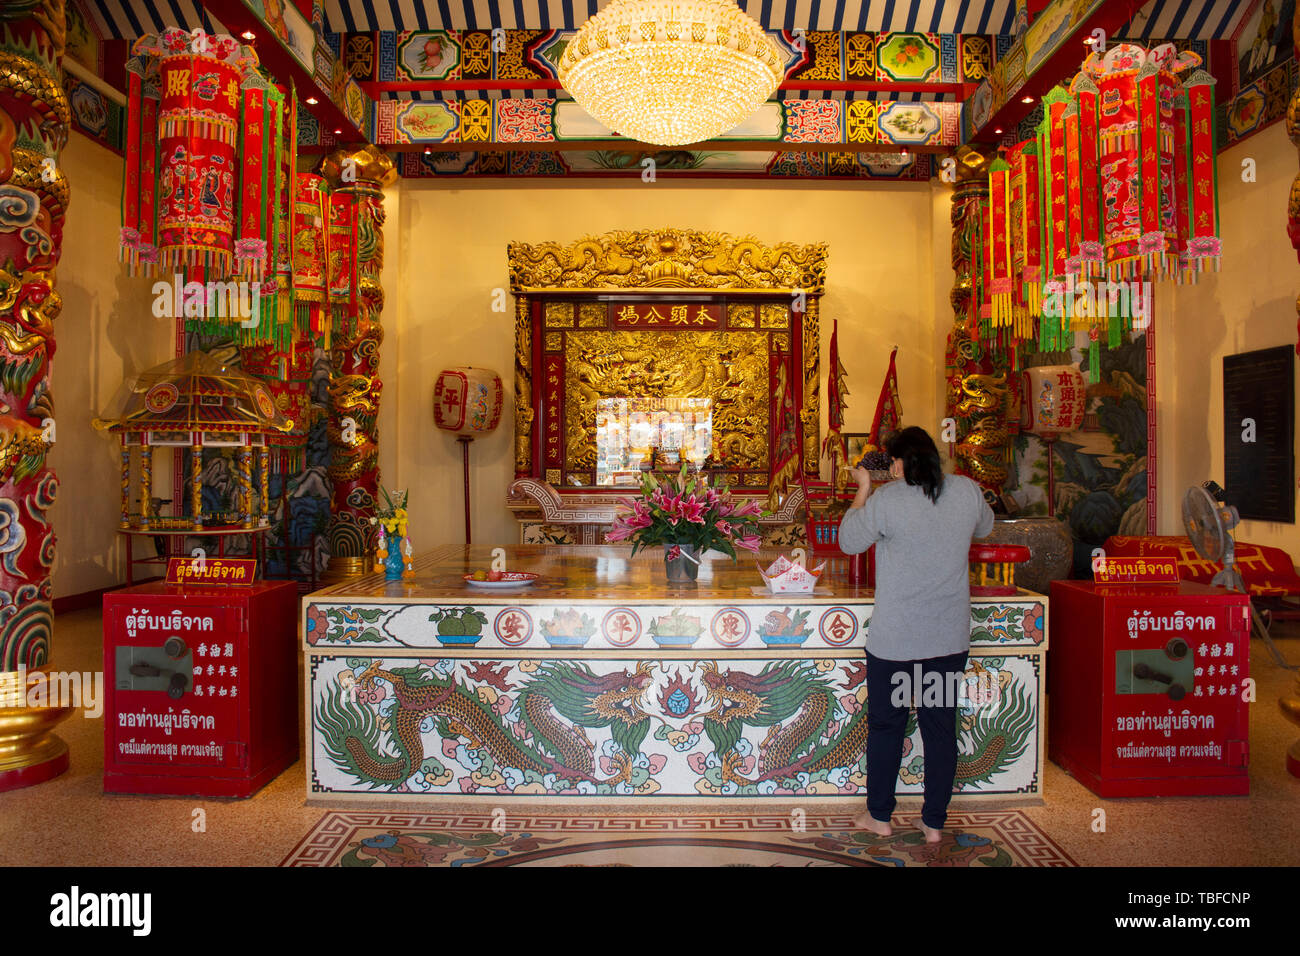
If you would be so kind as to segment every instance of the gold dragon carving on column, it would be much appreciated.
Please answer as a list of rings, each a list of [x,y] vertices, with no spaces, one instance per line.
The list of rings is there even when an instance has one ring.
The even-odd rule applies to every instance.
[[[322,162],[321,171],[336,195],[348,196],[354,205],[356,226],[355,245],[346,251],[356,258],[356,314],[344,314],[331,343],[331,420],[327,429],[331,445],[330,476],[334,487],[329,534],[331,553],[343,573],[363,572],[375,547],[375,529],[369,524],[378,494],[378,420],[382,383],[378,376],[379,352],[384,334],[380,316],[384,303],[381,276],[384,254],[383,228],[385,220],[383,190],[398,177],[391,159],[371,145],[361,149],[335,151]],[[331,261],[331,271],[348,268],[340,252],[338,263]]]
[[[524,297],[516,299],[515,414],[515,466],[516,478],[530,475],[532,464],[532,427],[536,412],[532,407],[532,368],[532,334],[529,304]]]
[[[982,204],[987,201],[986,158],[974,150],[962,150],[957,158],[961,178],[953,194],[950,218],[952,229],[950,256],[955,277],[949,300],[954,310],[954,323],[948,337],[946,357],[947,384],[945,413],[955,421],[957,472],[971,477],[986,489],[1000,491],[1008,476],[1010,434],[1007,423],[1010,411],[1007,375],[974,332],[972,297],[975,291],[971,269],[972,248],[978,234]]]

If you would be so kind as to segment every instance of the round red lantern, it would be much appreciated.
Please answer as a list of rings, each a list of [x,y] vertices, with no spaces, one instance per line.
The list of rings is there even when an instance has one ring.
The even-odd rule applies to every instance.
[[[439,372],[434,391],[434,423],[441,429],[458,433],[457,441],[462,445],[464,472],[465,519],[465,543],[471,544],[469,445],[475,437],[486,435],[495,429],[500,421],[503,402],[503,389],[500,376],[492,370],[472,367],[452,367]]]
[[[442,429],[471,437],[486,435],[495,429],[500,421],[503,403],[503,388],[500,376],[492,370],[472,367],[455,367],[442,370],[436,380],[434,392],[434,412],[435,424]]]

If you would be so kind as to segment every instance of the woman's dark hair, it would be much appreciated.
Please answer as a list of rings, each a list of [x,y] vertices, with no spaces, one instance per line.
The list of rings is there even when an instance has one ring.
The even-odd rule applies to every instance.
[[[924,429],[911,425],[891,437],[886,444],[886,450],[890,457],[902,459],[904,478],[908,485],[920,486],[927,497],[936,504],[942,488],[944,477],[939,452],[931,437]]]

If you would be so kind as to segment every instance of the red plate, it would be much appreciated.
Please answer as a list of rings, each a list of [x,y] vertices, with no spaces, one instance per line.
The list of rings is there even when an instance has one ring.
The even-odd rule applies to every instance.
[[[473,580],[473,573],[464,575],[463,578],[468,585],[485,588],[509,588],[530,585],[541,576],[531,572],[507,571],[502,573],[501,579],[496,581],[484,580]]]

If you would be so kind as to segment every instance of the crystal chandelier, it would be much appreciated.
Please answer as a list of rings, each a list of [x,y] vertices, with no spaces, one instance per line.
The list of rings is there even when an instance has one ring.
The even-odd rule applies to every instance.
[[[770,97],[784,78],[784,58],[759,25],[729,0],[614,0],[584,24],[568,44],[559,64],[559,79],[576,101],[594,118],[621,135],[654,145],[676,146],[706,141],[738,126]]]

